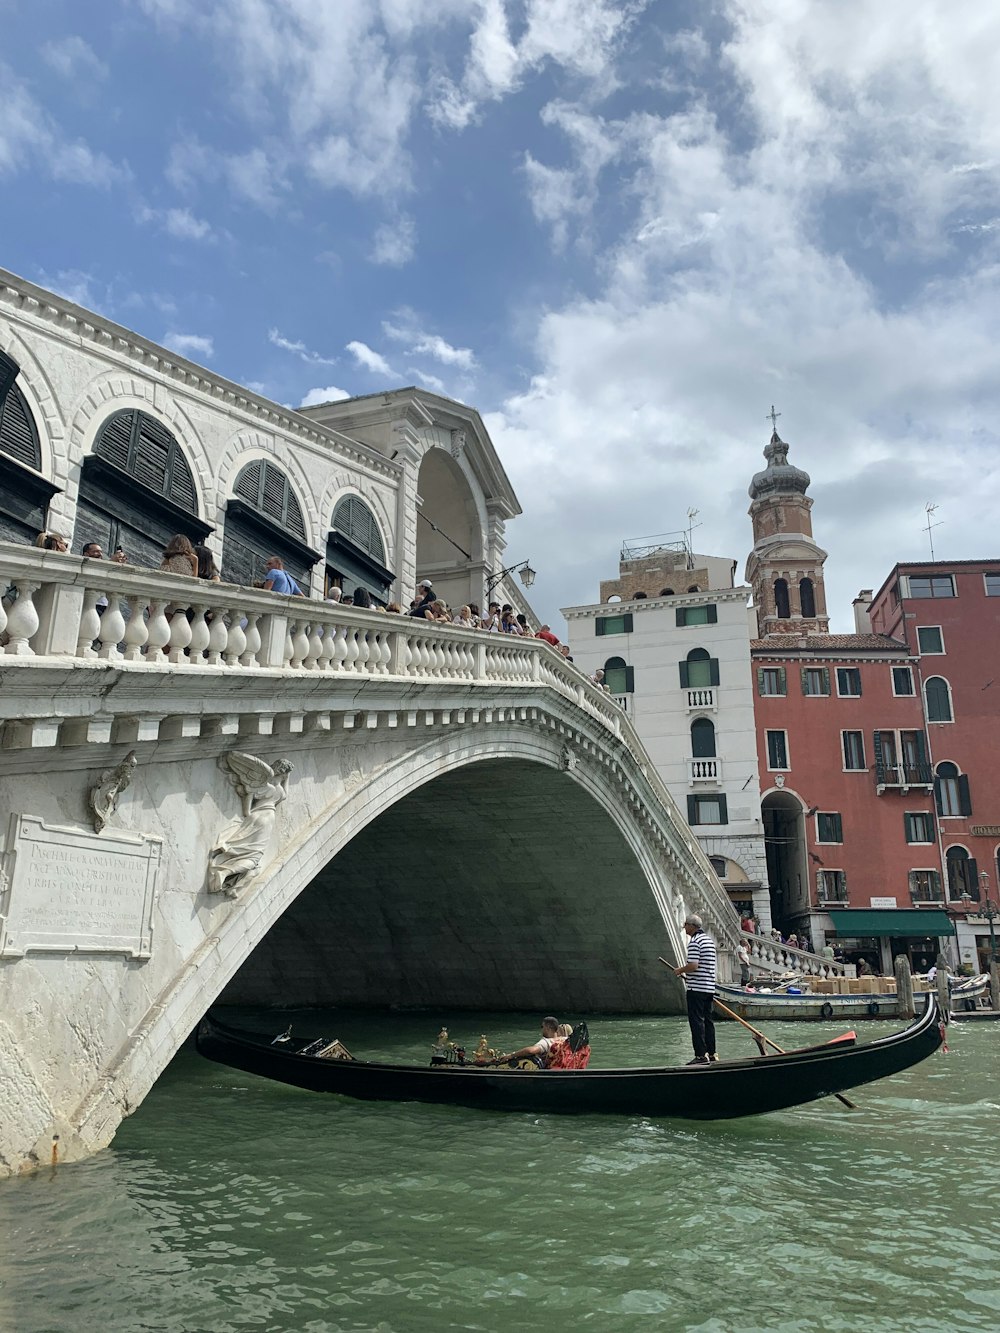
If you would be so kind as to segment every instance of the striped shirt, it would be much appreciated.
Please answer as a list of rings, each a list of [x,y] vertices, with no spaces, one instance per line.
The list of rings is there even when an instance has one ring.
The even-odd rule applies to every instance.
[[[687,950],[687,962],[697,964],[697,971],[683,975],[687,991],[706,993],[712,993],[716,990],[717,968],[717,952],[714,940],[704,931],[698,931],[695,935],[689,938]]]

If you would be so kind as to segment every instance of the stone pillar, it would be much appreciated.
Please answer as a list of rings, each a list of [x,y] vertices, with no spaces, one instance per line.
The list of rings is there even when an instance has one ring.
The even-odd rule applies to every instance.
[[[913,1018],[914,1014],[914,1004],[912,979],[908,957],[904,954],[900,954],[895,958],[894,966],[898,1011],[900,1017]]]

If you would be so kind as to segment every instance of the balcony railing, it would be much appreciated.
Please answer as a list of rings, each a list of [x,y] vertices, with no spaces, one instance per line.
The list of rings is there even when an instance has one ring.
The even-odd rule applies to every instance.
[[[906,789],[918,786],[933,787],[934,775],[931,765],[927,763],[905,764],[891,765],[877,764],[875,772],[877,789],[893,788]]]
[[[629,694],[621,694],[623,695],[614,694],[612,697],[614,701],[626,714],[630,714],[632,710],[632,696]]]
[[[716,711],[716,695],[715,688],[692,688],[687,690],[687,702],[686,711]]]
[[[689,784],[701,782],[708,782],[717,783],[721,781],[722,771],[721,759],[714,758],[689,758]]]

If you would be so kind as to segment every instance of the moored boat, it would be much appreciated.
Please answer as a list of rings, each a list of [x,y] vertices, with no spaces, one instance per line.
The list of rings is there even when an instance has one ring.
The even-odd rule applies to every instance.
[[[691,1066],[624,1069],[536,1070],[445,1063],[429,1066],[394,1064],[342,1058],[323,1058],[335,1044],[321,1039],[273,1042],[269,1037],[235,1029],[208,1015],[199,1026],[196,1045],[201,1054],[222,1064],[311,1091],[327,1092],[364,1100],[415,1101],[496,1110],[554,1113],[602,1113],[706,1119],[738,1118],[796,1106],[901,1072],[934,1053],[944,1038],[936,997],[930,994],[923,1014],[903,1031],[858,1046],[852,1034],[829,1043],[780,1054]]]
[[[752,1021],[762,1020],[803,1021],[853,1021],[865,1019],[892,1019],[902,1017],[895,990],[888,993],[868,992],[843,994],[829,993],[812,993],[803,989],[757,990],[718,984],[717,988],[718,998],[740,1017]],[[988,988],[989,976],[983,975],[950,986],[950,1009],[954,1014],[976,1005]],[[913,999],[919,1009],[922,992],[917,991]]]

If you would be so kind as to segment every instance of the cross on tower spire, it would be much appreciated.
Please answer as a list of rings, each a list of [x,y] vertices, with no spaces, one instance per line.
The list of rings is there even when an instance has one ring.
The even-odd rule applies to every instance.
[[[773,430],[776,434],[776,424],[777,418],[783,414],[776,412],[773,403],[769,414],[766,414],[766,418],[771,420]]]

